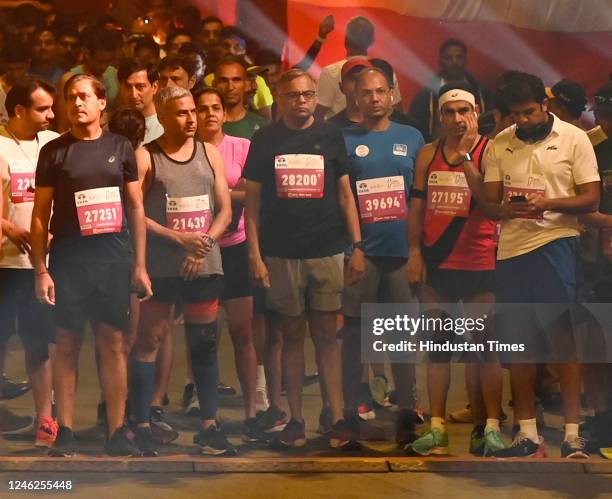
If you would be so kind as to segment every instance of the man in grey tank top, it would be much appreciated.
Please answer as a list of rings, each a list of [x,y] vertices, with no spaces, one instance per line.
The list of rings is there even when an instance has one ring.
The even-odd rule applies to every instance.
[[[147,263],[155,295],[150,304],[142,307],[138,336],[130,357],[130,376],[131,412],[136,424],[135,432],[138,443],[146,447],[153,445],[149,416],[155,376],[155,360],[160,344],[171,329],[173,305],[181,303],[184,315],[186,335],[201,411],[202,426],[194,441],[199,445],[201,454],[218,455],[235,454],[235,450],[221,432],[216,421],[218,369],[216,345],[218,298],[222,289],[223,273],[217,239],[221,237],[231,220],[231,201],[220,154],[214,146],[194,140],[196,129],[195,105],[190,91],[177,87],[166,87],[157,94],[155,100],[159,120],[165,131],[160,138],[137,151],[139,177],[143,191],[148,234]]]

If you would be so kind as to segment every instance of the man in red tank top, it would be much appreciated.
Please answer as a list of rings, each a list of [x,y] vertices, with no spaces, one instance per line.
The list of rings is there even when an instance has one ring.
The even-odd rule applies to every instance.
[[[472,199],[472,190],[463,168],[463,161],[474,161],[478,167],[488,140],[478,134],[476,120],[478,109],[473,91],[463,82],[447,83],[440,89],[439,104],[443,137],[425,146],[417,156],[408,227],[409,253],[407,272],[409,282],[420,285],[420,297],[423,305],[463,302],[465,317],[477,316],[476,309],[495,302],[493,274],[495,267],[495,222],[487,218]],[[469,394],[474,424],[469,451],[477,455],[487,455],[504,446],[500,432],[501,382],[501,367],[497,360],[483,354],[466,365],[468,375],[471,379]],[[428,382],[431,417],[431,429],[406,448],[406,452],[421,455],[443,455],[448,453],[448,437],[445,425],[446,401],[450,380],[450,359],[453,351],[466,351],[451,348],[450,352],[429,349]],[[433,339],[435,343],[458,343],[462,332],[446,331],[426,332],[419,339],[428,340]],[[437,312],[436,317],[446,317]],[[471,151],[467,155],[461,151]]]

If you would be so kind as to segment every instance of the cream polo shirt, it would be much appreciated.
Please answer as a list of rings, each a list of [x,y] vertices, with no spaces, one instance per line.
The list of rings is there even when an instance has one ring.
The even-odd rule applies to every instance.
[[[21,228],[30,229],[32,211],[34,203],[30,201],[18,203],[13,203],[11,197],[11,165],[17,165],[34,170],[37,163],[37,154],[46,143],[60,135],[52,131],[43,131],[38,133],[38,145],[36,140],[23,140],[18,143],[12,138],[3,124],[0,128],[0,180],[2,188],[3,217]],[[7,237],[3,236],[1,241],[0,252],[0,268],[32,269],[32,265],[27,254],[22,254],[18,249]]]
[[[578,128],[559,119],[555,115],[551,133],[544,139],[533,144],[526,143],[516,137],[516,125],[512,125],[503,131],[489,144],[484,158],[485,182],[503,182],[506,175],[518,177],[534,174],[543,176],[546,198],[563,198],[576,196],[576,185],[599,181],[599,177],[596,159],[593,148],[586,133]],[[528,253],[550,242],[562,238],[579,236],[580,226],[577,216],[553,211],[545,211],[542,220],[526,219],[511,219],[502,221],[498,249],[497,260],[502,260]]]

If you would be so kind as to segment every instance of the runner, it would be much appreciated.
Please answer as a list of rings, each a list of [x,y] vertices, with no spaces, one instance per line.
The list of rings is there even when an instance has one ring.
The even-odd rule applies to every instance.
[[[578,297],[576,266],[577,237],[581,233],[576,214],[594,212],[599,206],[599,177],[595,155],[587,134],[549,113],[544,86],[538,77],[523,73],[514,75],[500,90],[516,124],[501,132],[491,144],[485,157],[484,200],[489,202],[488,211],[502,220],[496,267],[496,296],[499,303],[542,303],[565,304],[575,303]],[[511,446],[497,453],[498,457],[523,457],[544,455],[543,439],[539,436],[534,412],[534,393],[535,365],[529,357],[525,362],[510,364],[511,379],[515,413],[518,417],[520,430]],[[565,433],[561,451],[563,458],[588,458],[585,440],[579,436],[581,376],[581,365],[567,361],[558,365],[565,419]],[[571,324],[567,321],[547,329],[533,325],[537,311],[529,309],[526,315],[513,318],[512,324],[498,321],[496,334],[510,341],[517,341],[516,333],[528,333],[532,344],[543,341],[546,335],[564,335],[571,331]],[[507,202],[511,192],[515,199]]]
[[[8,93],[6,102],[9,118],[7,124],[0,127],[0,178],[2,182],[2,201],[4,216],[1,226],[6,238],[2,240],[0,254],[0,363],[4,364],[7,342],[14,330],[19,333],[25,350],[26,370],[31,383],[37,418],[35,443],[36,447],[51,447],[57,435],[57,424],[52,416],[51,404],[52,382],[52,361],[49,356],[50,344],[54,342],[54,334],[51,308],[37,301],[34,288],[34,273],[30,259],[31,247],[30,228],[34,197],[34,178],[40,147],[59,135],[48,130],[54,116],[52,108],[55,89],[46,82],[36,79],[26,79],[15,83]],[[2,414],[0,424],[4,431],[6,415]],[[1,364],[0,372],[4,372]]]
[[[283,374],[292,418],[283,430],[273,438],[271,445],[281,448],[305,446],[305,425],[302,415],[302,386],[304,374],[304,331],[301,327],[308,297],[309,324],[332,416],[333,426],[329,441],[332,447],[348,448],[357,437],[343,419],[340,353],[336,339],[336,316],[341,307],[343,250],[348,245],[346,226],[355,249],[349,261],[346,279],[349,284],[358,280],[365,269],[358,217],[349,181],[345,144],[338,128],[330,124],[315,122],[316,92],[314,79],[302,70],[294,69],[284,73],[279,83],[279,103],[282,119],[258,131],[254,136],[244,173],[247,180],[246,211],[247,237],[251,270],[257,283],[266,288],[268,305],[279,313],[284,341]]]
[[[106,91],[102,83],[91,75],[74,75],[64,87],[68,116],[71,125],[70,132],[46,144],[41,150],[36,173],[36,189],[31,228],[32,260],[36,275],[36,295],[43,304],[55,305],[56,336],[57,352],[53,376],[59,428],[58,435],[50,455],[69,457],[76,453],[78,446],[72,429],[78,361],[85,323],[91,321],[101,362],[99,369],[104,398],[107,402],[107,437],[106,452],[111,455],[136,455],[141,454],[128,438],[124,423],[125,401],[127,397],[127,369],[123,352],[123,332],[129,319],[130,274],[134,286],[146,300],[152,293],[145,265],[145,222],[133,149],[126,138],[103,132],[99,122],[106,105]],[[53,236],[48,269],[46,263],[48,227],[53,203],[50,231]],[[130,233],[134,243],[134,255],[131,248]]]
[[[149,236],[147,256],[147,266],[153,278],[154,299],[142,306],[139,333],[130,358],[132,413],[135,417],[137,441],[147,448],[153,446],[149,420],[155,375],[155,361],[158,349],[173,320],[173,305],[182,304],[187,340],[201,412],[201,429],[194,439],[202,454],[219,455],[236,453],[219,428],[216,418],[218,370],[217,357],[217,318],[218,302],[223,286],[221,256],[217,243],[231,221],[231,204],[221,156],[215,147],[196,141],[196,110],[192,94],[184,88],[170,86],[158,91],[155,102],[159,119],[166,132],[157,140],[137,151],[140,179],[144,196]]]
[[[488,139],[478,134],[476,118],[478,111],[476,96],[468,85],[462,82],[450,82],[441,87],[438,99],[443,137],[425,146],[417,159],[408,230],[410,253],[407,274],[409,282],[420,285],[421,302],[432,304],[462,302],[468,318],[470,313],[470,304],[489,304],[494,303],[495,225],[471,199],[472,195],[464,170],[464,161],[472,161],[478,171]],[[466,364],[467,374],[474,382],[468,385],[468,393],[474,426],[470,441],[470,452],[476,455],[490,455],[504,447],[500,431],[501,384],[501,366],[496,360],[488,358]],[[406,452],[421,455],[443,455],[448,453],[448,436],[446,428],[446,401],[450,384],[450,355],[430,353],[427,371],[431,419],[431,429],[405,448]],[[463,199],[461,203],[444,203],[442,194],[447,192],[450,198]],[[457,176],[463,181],[456,185]]]
[[[159,74],[156,68],[152,66],[143,64],[136,60],[127,60],[120,65],[118,70],[119,90],[119,95],[122,102],[131,108],[140,111],[145,116],[146,128],[144,142],[146,144],[158,138],[162,135],[164,130],[158,120],[154,102],[154,97],[158,89]]]
[[[224,288],[221,298],[226,314],[230,334],[234,348],[235,362],[245,405],[245,422],[243,428],[243,440],[248,441],[257,441],[255,388],[257,363],[252,331],[253,303],[249,272],[248,252],[244,222],[244,182],[242,172],[250,144],[249,140],[224,134],[225,106],[221,95],[216,89],[204,89],[195,95],[199,139],[217,147],[224,161],[226,178],[230,189],[233,217],[229,227],[219,242],[224,272]]]
[[[408,253],[406,238],[406,199],[413,180],[415,158],[425,142],[420,133],[412,127],[391,122],[389,118],[393,104],[392,84],[381,69],[362,67],[355,80],[354,93],[358,107],[357,111],[363,118],[362,126],[354,125],[343,130],[349,157],[351,182],[357,195],[366,260],[366,268],[363,278],[351,286],[345,287],[343,299],[344,327],[342,350],[345,406],[356,414],[363,403],[371,399],[369,384],[362,382],[361,341],[361,303],[405,303],[414,301],[410,287],[404,276]],[[422,421],[415,411],[413,392],[415,377],[414,364],[394,362],[392,366],[400,411],[397,418],[396,440],[402,447],[415,438],[415,424]],[[393,201],[389,207],[380,208],[380,201],[391,197]],[[360,64],[359,60],[353,59],[345,64]]]

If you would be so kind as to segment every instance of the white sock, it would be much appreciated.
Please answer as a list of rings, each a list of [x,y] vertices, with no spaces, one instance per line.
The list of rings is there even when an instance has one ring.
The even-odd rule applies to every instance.
[[[444,432],[446,432],[446,425],[445,420],[444,418],[436,417],[431,417],[430,426],[431,429],[438,429]]]
[[[571,424],[565,424],[565,432],[564,441],[568,441],[570,437],[577,437],[579,434],[579,424],[575,424],[573,423]]]
[[[495,431],[500,432],[500,419],[488,418],[486,420],[485,433],[488,431]]]
[[[265,370],[263,365],[257,365],[256,376],[256,391],[265,391],[266,389],[266,381]]]
[[[520,432],[524,434],[524,435],[535,443],[539,443],[539,438],[537,428],[536,418],[531,418],[533,419],[519,420]]]

